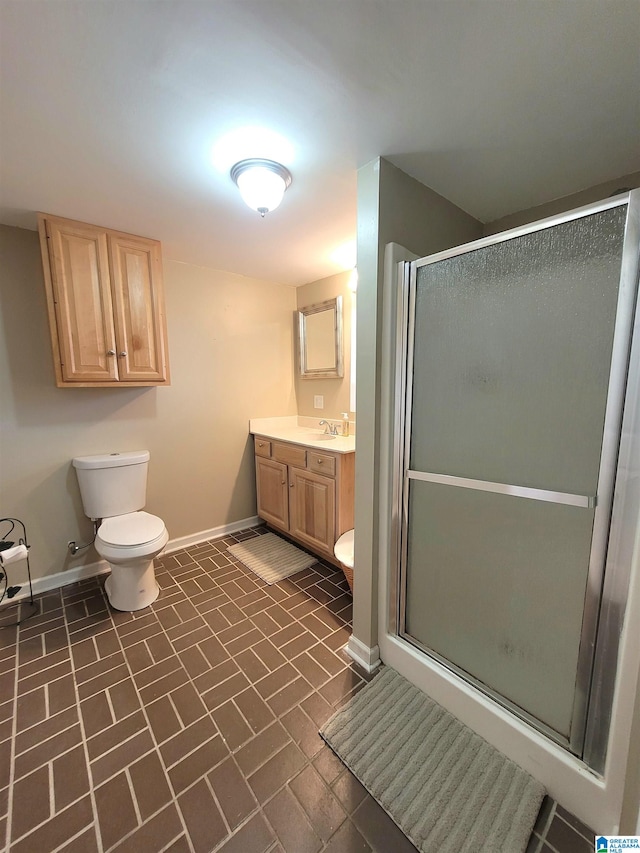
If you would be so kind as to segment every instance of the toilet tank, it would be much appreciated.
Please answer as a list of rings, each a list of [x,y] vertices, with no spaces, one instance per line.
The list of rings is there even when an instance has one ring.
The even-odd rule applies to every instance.
[[[77,457],[73,459],[73,465],[76,471],[85,513],[91,519],[101,519],[138,511],[145,506],[148,463],[150,456],[148,450]]]

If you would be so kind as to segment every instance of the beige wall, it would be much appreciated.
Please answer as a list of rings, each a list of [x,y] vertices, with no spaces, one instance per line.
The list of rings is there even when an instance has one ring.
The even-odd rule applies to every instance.
[[[484,236],[496,233],[526,224],[608,198],[617,191],[623,189],[632,189],[640,187],[640,172],[635,172],[564,197],[558,198],[541,205],[523,210],[486,224],[483,231]]]
[[[378,248],[378,263],[381,270],[385,244],[395,241],[419,257],[426,256],[478,238],[482,236],[482,226],[480,222],[431,189],[422,184],[385,160],[381,158]]]
[[[347,271],[298,287],[296,293],[298,310],[341,295],[343,299],[343,328],[344,374],[342,378],[328,379],[304,379],[299,375],[297,359],[295,380],[298,414],[304,416],[339,420],[342,412],[349,412],[350,408],[351,335],[351,313],[354,296],[349,288],[351,272]],[[314,409],[314,395],[322,395],[324,399],[324,410]]]
[[[97,559],[93,549],[74,559],[67,554],[66,542],[90,537],[91,525],[83,513],[71,458],[75,455],[145,448],[151,452],[147,509],[163,518],[172,540],[253,516],[256,512],[252,446],[248,434],[248,418],[296,413],[293,373],[293,315],[296,305],[295,288],[170,261],[164,263],[172,386],[166,389],[57,389],[54,383],[37,233],[0,225],[0,410],[1,414],[0,497],[1,513],[25,520],[31,545],[31,568],[37,578]],[[20,580],[21,563],[16,565],[11,581]]]
[[[370,649],[377,644],[378,487],[379,469],[381,310],[385,244],[395,242],[421,257],[482,236],[482,225],[463,211],[380,157],[358,171],[358,224],[357,247],[358,268],[357,341],[357,407],[358,421],[356,467],[354,637]]]

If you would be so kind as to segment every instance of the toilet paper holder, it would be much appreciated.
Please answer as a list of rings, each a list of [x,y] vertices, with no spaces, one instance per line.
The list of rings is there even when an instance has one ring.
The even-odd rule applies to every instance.
[[[26,525],[19,519],[10,517],[0,518],[0,531],[3,525],[8,524],[8,528],[4,534],[0,534],[0,606],[6,598],[11,600],[21,589],[20,585],[10,587],[7,567],[8,563],[23,559],[26,559],[29,589],[29,599],[27,603],[35,609],[22,619],[15,622],[7,623],[0,620],[0,627],[16,626],[20,624],[35,613],[36,605],[34,601],[29,559],[29,552],[30,546],[27,540]],[[9,561],[5,562],[2,558],[3,553],[7,553],[11,550],[15,556]],[[8,539],[15,530],[18,534],[18,541]],[[24,554],[17,552],[19,548],[24,550]]]

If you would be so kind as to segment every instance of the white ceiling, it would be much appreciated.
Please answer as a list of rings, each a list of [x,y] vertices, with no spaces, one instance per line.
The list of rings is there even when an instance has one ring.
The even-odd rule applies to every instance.
[[[640,169],[640,0],[211,0],[207,2],[156,0],[1,0],[0,222],[34,229],[38,209],[163,240],[165,257],[296,285],[329,275],[342,269],[330,253],[356,234],[356,170],[380,154],[484,222]],[[220,163],[211,152],[220,139],[244,127],[262,127],[287,139],[291,150],[282,159],[294,176],[281,207],[263,220],[244,205],[227,171],[241,156],[270,156],[271,151],[244,150]]]

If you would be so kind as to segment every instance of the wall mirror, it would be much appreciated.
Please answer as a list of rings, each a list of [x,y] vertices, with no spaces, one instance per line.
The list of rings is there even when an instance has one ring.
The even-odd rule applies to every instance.
[[[303,308],[298,312],[298,359],[300,375],[304,378],[338,378],[343,376],[343,339],[342,316],[342,295],[329,300]]]

